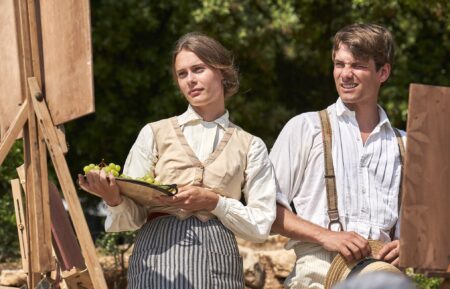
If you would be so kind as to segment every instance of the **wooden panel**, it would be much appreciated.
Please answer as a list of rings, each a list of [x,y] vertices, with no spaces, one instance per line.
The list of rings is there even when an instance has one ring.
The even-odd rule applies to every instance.
[[[0,57],[0,103],[0,139],[3,139],[4,135],[8,129],[12,121],[19,111],[23,93],[22,89],[19,57],[18,28],[19,30],[18,20],[15,11],[15,6],[18,2],[14,0],[0,0]]]
[[[54,249],[62,271],[66,271],[75,267],[78,269],[85,269],[85,266],[80,247],[78,243],[67,213],[63,205],[62,199],[56,185],[49,183],[50,204],[51,208],[52,232],[53,237]]]
[[[93,112],[94,108],[92,60],[89,0],[48,0],[40,1],[44,71],[45,95],[52,118],[55,125],[63,123]]]
[[[402,205],[401,226],[401,249],[400,266],[405,267],[412,267],[427,270],[439,270],[446,271],[450,262],[450,211],[449,207],[450,203],[450,88],[412,84],[410,88],[409,111],[407,129],[407,141],[405,171],[405,192]]]

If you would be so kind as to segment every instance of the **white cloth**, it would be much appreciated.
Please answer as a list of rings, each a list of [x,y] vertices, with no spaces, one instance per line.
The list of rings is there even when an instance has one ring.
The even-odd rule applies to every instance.
[[[238,200],[220,196],[218,204],[212,212],[223,224],[237,235],[250,241],[261,242],[267,238],[276,215],[276,187],[275,176],[264,141],[257,137],[253,137],[247,158],[247,166],[245,170],[246,177],[243,192],[247,203],[246,207]],[[225,130],[229,125],[229,116],[228,112],[212,122],[206,122],[189,106],[186,112],[176,118],[188,143],[199,159],[204,160],[212,153],[224,134]],[[146,125],[141,131],[136,141],[130,151],[124,166],[124,174],[133,177],[140,177],[152,171],[157,160],[155,156],[157,155],[153,132],[150,125]],[[124,197],[124,202],[115,207],[109,207],[105,226],[106,231],[113,232],[139,229],[146,222],[147,214],[146,209],[136,204],[132,201]]]
[[[401,173],[400,154],[395,134],[383,109],[379,107],[380,121],[363,145],[354,112],[350,111],[339,98],[336,103],[327,108],[332,128],[332,153],[336,180],[338,204],[340,219],[346,231],[354,231],[367,238],[389,241],[390,228],[395,225],[398,218],[398,195]],[[326,189],[324,178],[324,161],[320,118],[317,112],[309,112],[294,117],[286,124],[271,150],[270,157],[274,166],[279,186],[277,194],[277,202],[290,209],[289,204],[293,201],[298,215],[305,219],[326,228],[328,224]],[[290,241],[287,248],[291,248],[300,241]],[[401,132],[405,139],[405,133]],[[396,232],[398,237],[398,228]]]

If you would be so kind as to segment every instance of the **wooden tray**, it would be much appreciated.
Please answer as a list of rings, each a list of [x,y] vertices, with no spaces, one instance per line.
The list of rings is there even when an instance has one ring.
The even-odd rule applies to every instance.
[[[118,186],[121,194],[133,200],[137,203],[143,205],[147,205],[151,204],[154,198],[162,195],[171,196],[175,195],[178,191],[177,184],[167,185],[156,185],[152,184],[142,181],[132,179],[122,178],[119,177],[115,179]],[[86,191],[97,196],[99,196],[96,193],[83,189]]]

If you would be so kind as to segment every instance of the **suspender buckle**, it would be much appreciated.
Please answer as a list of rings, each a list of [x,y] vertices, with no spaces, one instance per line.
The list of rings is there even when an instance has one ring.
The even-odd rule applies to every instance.
[[[343,228],[343,227],[342,223],[338,220],[330,220],[329,225],[328,223],[328,228],[330,231],[333,224],[338,224],[339,226],[339,230],[337,231],[344,231]]]
[[[333,210],[328,210],[328,214],[330,221],[328,225],[328,228],[330,231],[333,224],[338,224],[339,226],[339,231],[344,231],[343,228],[343,226],[339,219],[339,213],[337,209]]]

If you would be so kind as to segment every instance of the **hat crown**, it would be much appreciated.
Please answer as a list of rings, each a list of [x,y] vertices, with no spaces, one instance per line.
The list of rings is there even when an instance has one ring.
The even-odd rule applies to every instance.
[[[369,240],[369,245],[371,249],[371,256],[361,260],[348,263],[339,253],[333,260],[325,280],[325,289],[329,289],[336,284],[344,280],[349,277],[355,276],[360,274],[372,272],[377,271],[386,271],[394,273],[402,273],[398,268],[391,264],[380,260],[375,259],[373,256],[376,256],[384,245],[381,241]]]

